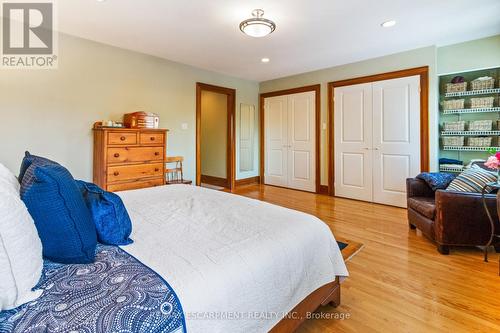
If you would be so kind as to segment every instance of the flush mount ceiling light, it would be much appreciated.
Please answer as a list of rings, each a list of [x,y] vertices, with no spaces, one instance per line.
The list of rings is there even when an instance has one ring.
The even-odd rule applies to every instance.
[[[275,30],[276,26],[274,22],[270,20],[263,18],[264,12],[262,9],[256,9],[251,12],[253,18],[248,19],[241,22],[239,27],[242,32],[249,36],[254,37],[263,37],[271,33]]]
[[[393,27],[396,23],[396,21],[394,20],[388,20],[390,21],[386,21],[381,24],[382,27],[386,28]]]

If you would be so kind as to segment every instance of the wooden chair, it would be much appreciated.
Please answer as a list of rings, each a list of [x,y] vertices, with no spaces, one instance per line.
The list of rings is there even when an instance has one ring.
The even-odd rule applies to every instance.
[[[192,180],[185,180],[183,177],[183,169],[182,165],[184,158],[181,156],[176,156],[172,157],[166,157],[167,168],[165,168],[166,183],[167,185],[174,184],[192,184]],[[172,164],[175,163],[175,167],[169,169],[168,164]]]

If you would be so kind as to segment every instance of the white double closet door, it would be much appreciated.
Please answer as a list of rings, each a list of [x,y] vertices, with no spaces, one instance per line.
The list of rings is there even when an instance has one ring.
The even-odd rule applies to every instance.
[[[363,84],[334,88],[334,134],[335,195],[343,197],[397,206],[406,207],[406,178],[416,176],[420,171],[420,97],[419,76],[408,77]]]
[[[265,153],[264,178],[264,184],[273,185],[315,192],[315,173],[316,167],[315,144],[315,92],[301,93],[265,98],[264,103],[264,149]]]

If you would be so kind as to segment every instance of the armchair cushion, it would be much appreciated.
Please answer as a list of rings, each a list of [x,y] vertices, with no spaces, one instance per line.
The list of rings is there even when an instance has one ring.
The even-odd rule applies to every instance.
[[[455,179],[456,175],[450,173],[430,172],[424,172],[415,177],[424,181],[430,186],[433,191],[435,191],[439,189],[446,189],[451,182]]]
[[[493,173],[480,168],[471,168],[467,169],[458,175],[450,184],[446,189],[447,190],[462,192],[480,193],[482,189],[486,184],[491,182],[495,182],[497,179],[496,175]]]
[[[412,209],[422,215],[431,220],[433,220],[435,216],[436,211],[436,207],[434,198],[432,197],[413,197],[408,199],[408,207]]]

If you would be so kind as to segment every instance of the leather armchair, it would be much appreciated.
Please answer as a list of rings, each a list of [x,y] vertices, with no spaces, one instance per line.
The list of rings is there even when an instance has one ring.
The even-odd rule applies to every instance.
[[[460,192],[439,190],[435,192],[422,180],[414,178],[408,178],[407,184],[408,221],[411,229],[418,228],[427,237],[436,242],[438,251],[443,254],[449,254],[449,246],[478,246],[487,244],[491,234],[491,226],[483,206],[481,194],[477,193]],[[496,220],[495,230],[500,232],[500,224],[498,220],[496,195],[487,194],[487,204],[492,215]],[[497,252],[500,247],[496,247]]]

